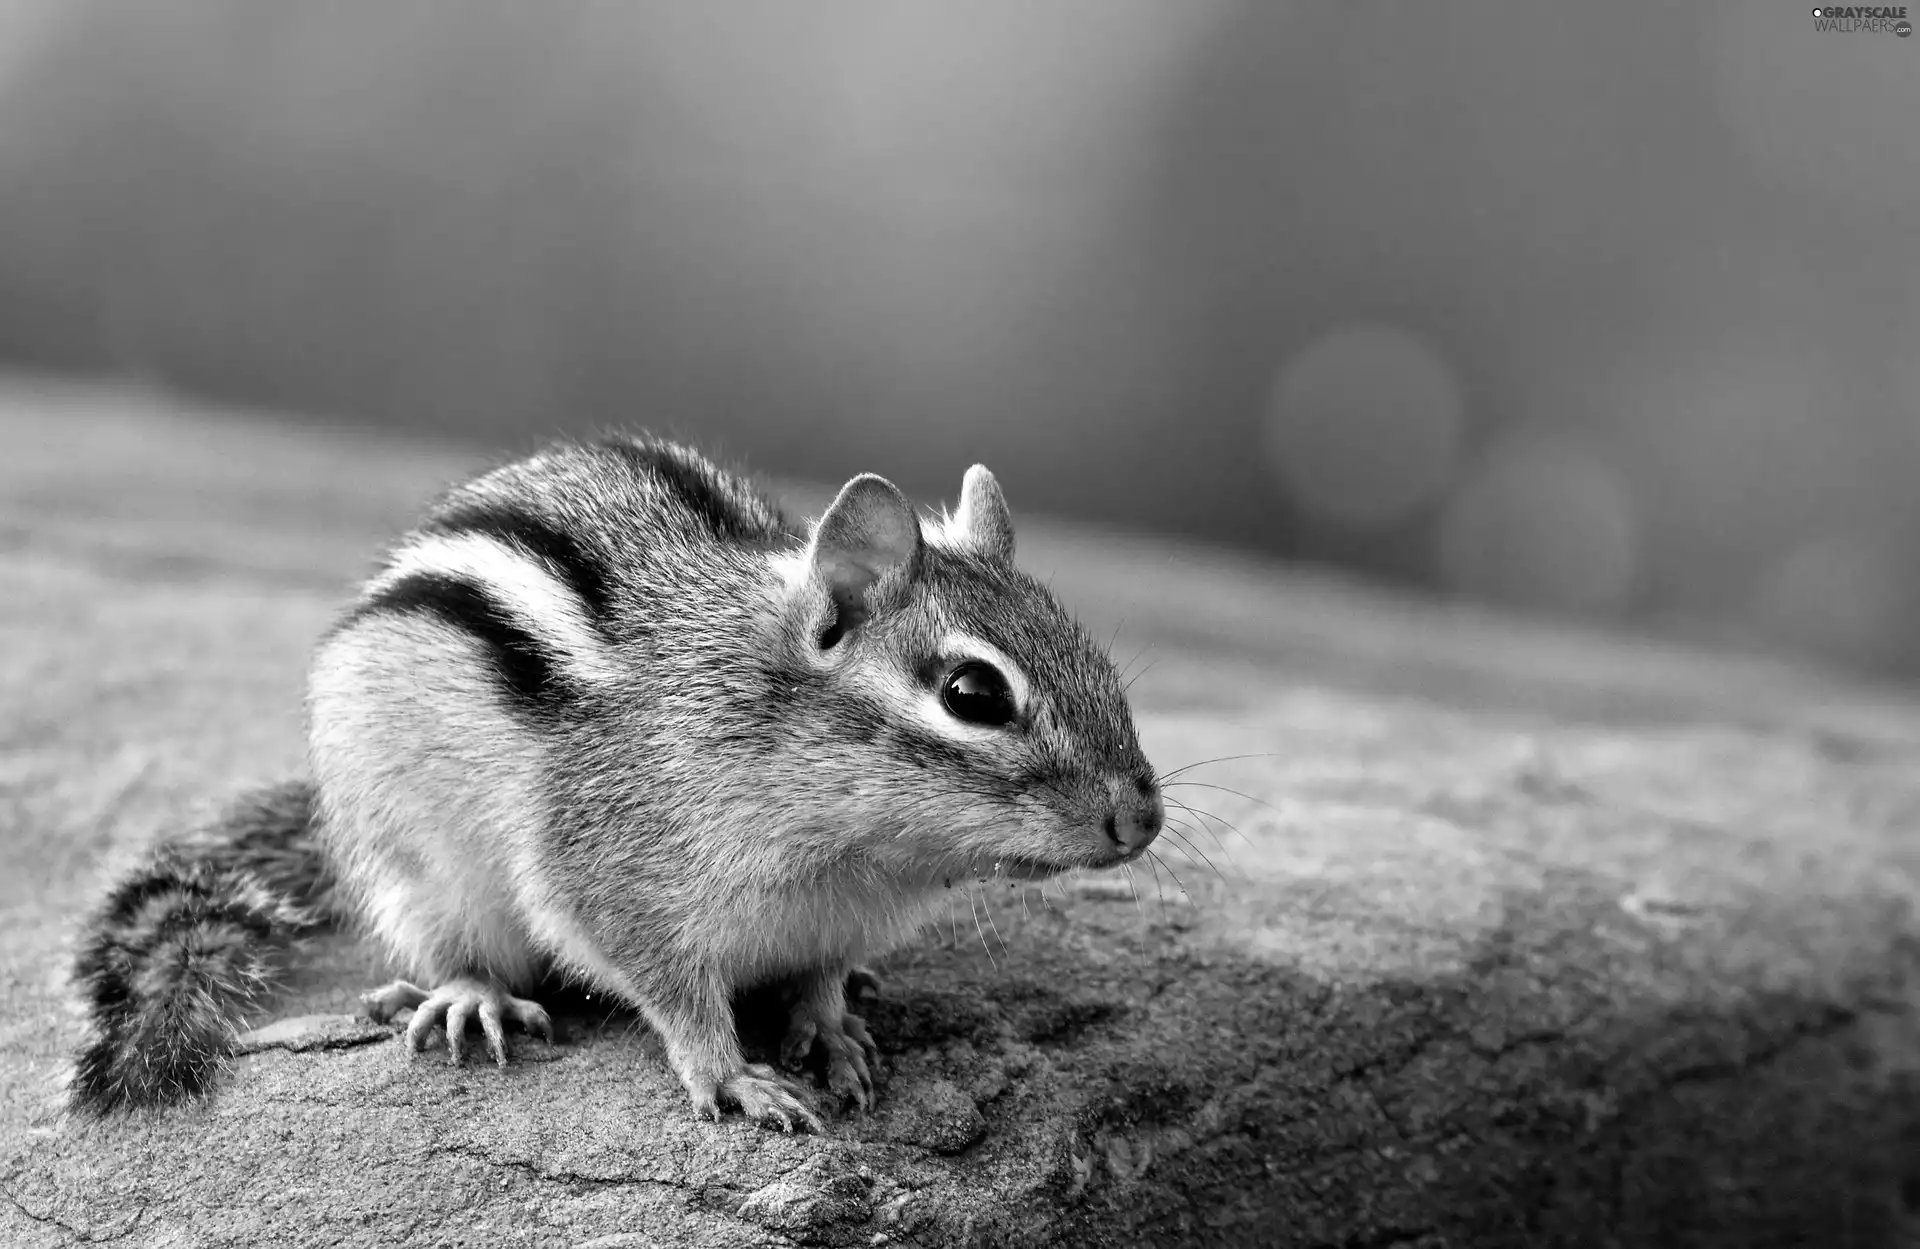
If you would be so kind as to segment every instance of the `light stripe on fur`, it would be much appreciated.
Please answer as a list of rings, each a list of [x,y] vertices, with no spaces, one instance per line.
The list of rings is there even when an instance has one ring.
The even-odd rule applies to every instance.
[[[904,678],[894,677],[884,684],[876,683],[875,695],[884,699],[883,706],[906,713],[924,729],[940,737],[961,743],[990,747],[1004,740],[1005,730],[1000,727],[967,723],[957,718],[944,706],[940,686],[944,677],[936,679],[932,688],[924,688]],[[1018,712],[1025,715],[1031,702],[1032,684],[1022,669],[1000,649],[971,634],[951,630],[942,637],[937,651],[951,666],[972,659],[990,664],[1006,677]]]
[[[618,674],[583,602],[547,568],[520,550],[486,534],[477,532],[425,533],[396,551],[383,571],[368,585],[363,601],[371,601],[413,576],[450,575],[480,586],[551,652],[569,674],[592,681],[610,680]]]

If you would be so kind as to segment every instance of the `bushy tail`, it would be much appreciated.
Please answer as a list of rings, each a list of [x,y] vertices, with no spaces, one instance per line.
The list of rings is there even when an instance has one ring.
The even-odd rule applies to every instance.
[[[269,987],[274,951],[289,938],[322,927],[332,919],[332,878],[313,831],[314,797],[311,785],[297,781],[247,794],[207,828],[161,845],[139,869],[116,886],[88,927],[74,972],[87,997],[95,1034],[79,1056],[71,1093],[76,1108],[97,1112],[178,1101],[205,1092],[225,1063],[242,1008]]]

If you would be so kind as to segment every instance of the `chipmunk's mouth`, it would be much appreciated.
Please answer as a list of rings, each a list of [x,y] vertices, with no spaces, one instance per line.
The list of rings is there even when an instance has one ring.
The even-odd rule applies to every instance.
[[[1001,859],[991,865],[990,876],[1027,880],[1044,880],[1074,869],[1074,865],[1055,864],[1035,859],[1014,856]]]
[[[998,880],[1040,881],[1089,866],[1082,863],[1058,863],[1015,855],[1004,855],[995,858],[978,860],[966,872],[935,881],[950,888],[965,883],[983,883]]]
[[[1121,866],[1137,859],[1138,855],[1120,855],[1097,861],[1089,861],[1061,863],[1017,856],[1007,856],[981,863],[976,876],[982,880],[1004,879],[1042,881],[1070,872],[1088,870],[1097,871]]]

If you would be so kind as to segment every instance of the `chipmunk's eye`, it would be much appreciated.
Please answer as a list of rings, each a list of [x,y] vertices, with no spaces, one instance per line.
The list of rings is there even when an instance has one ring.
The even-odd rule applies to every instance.
[[[1011,689],[1004,675],[990,664],[975,659],[960,664],[947,675],[941,687],[941,702],[951,714],[962,721],[989,726],[1006,725],[1014,719],[1016,710]]]

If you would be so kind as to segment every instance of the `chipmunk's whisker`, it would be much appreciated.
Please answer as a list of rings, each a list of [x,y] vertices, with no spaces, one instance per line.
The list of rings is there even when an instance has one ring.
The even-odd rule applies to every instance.
[[[1154,878],[1157,903],[1163,922],[1165,918],[1166,905],[1164,893],[1164,886],[1160,878],[1158,857],[1149,850],[1144,854]]]
[[[1189,905],[1197,909],[1197,904],[1181,879],[1166,861],[1150,849],[1146,851],[1148,857],[1158,863],[1161,868],[1165,869],[1180,893],[1188,901]]]
[[[1165,830],[1167,835],[1174,838],[1186,850],[1197,857],[1224,882],[1226,878],[1212,861],[1188,835],[1169,824]]]
[[[1197,843],[1199,836],[1203,834],[1215,841],[1217,852],[1239,871],[1241,867],[1222,839],[1203,823],[1197,824],[1193,821],[1169,814],[1168,819],[1170,823],[1175,820],[1179,820],[1178,826],[1192,839]]]
[[[1239,862],[1226,841],[1203,820],[1197,823],[1183,819],[1180,826],[1191,831],[1196,827],[1216,842],[1217,850],[1235,871],[1237,879],[1244,883],[1249,883],[1252,879],[1244,865]],[[1197,816],[1207,814],[1187,809]]]
[[[1122,667],[1120,675],[1124,679],[1127,673],[1132,667],[1154,644],[1151,640],[1145,642],[1129,661]]]
[[[1210,789],[1231,794],[1278,812],[1279,808],[1265,800],[1231,787],[1201,781],[1178,781],[1169,783],[1163,782],[1162,788],[1177,787],[1197,787]]]
[[[1217,824],[1226,828],[1234,834],[1246,840],[1245,834],[1233,823],[1209,811],[1195,807],[1178,799],[1168,798],[1167,802],[1170,806],[1187,813],[1201,821],[1201,825],[1216,841],[1224,854],[1228,852],[1224,841],[1212,826]]]
[[[1012,953],[1003,935],[999,933],[990,901],[982,898],[980,905],[984,908],[988,924],[994,933],[995,939],[1000,941],[1004,953]]]
[[[974,896],[969,890],[967,896],[977,932],[982,943],[983,948],[989,959],[990,965],[997,974],[997,962],[994,958],[991,949],[986,940],[984,932],[981,926],[977,904]]]
[[[1195,768],[1226,762],[1259,758],[1277,757],[1280,752],[1257,752],[1252,753],[1223,756],[1192,762],[1159,775],[1156,780],[1163,785],[1169,780]]]
[[[1129,692],[1133,684],[1149,673],[1159,660],[1158,655],[1147,663],[1139,673],[1123,682],[1123,692]]]

